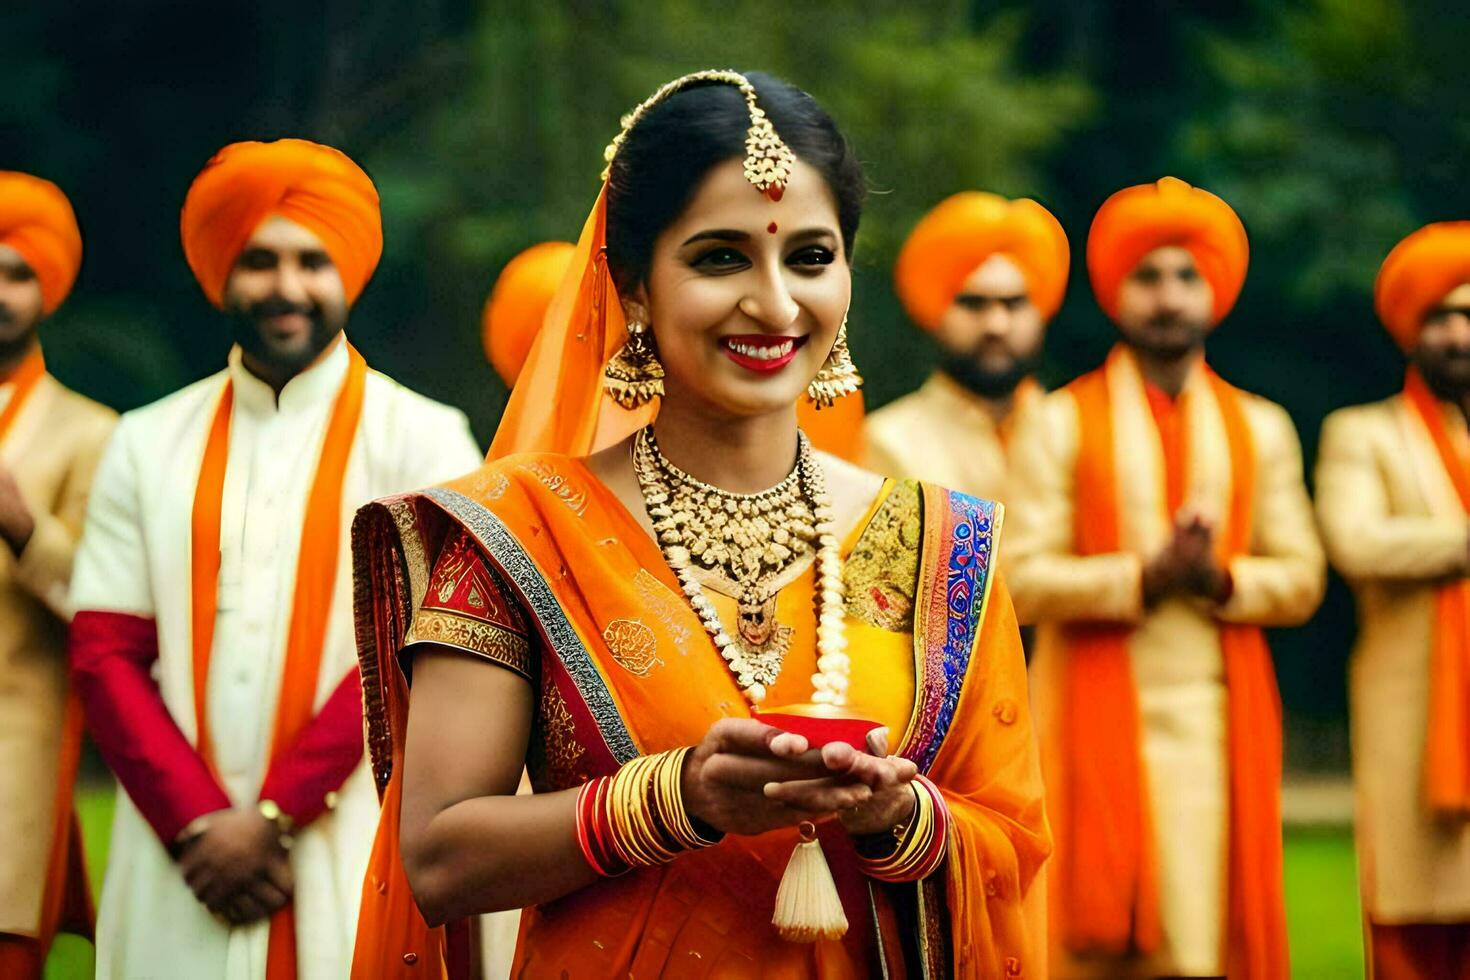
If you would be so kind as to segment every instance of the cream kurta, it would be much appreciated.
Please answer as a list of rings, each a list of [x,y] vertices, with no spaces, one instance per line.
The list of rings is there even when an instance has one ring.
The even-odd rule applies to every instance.
[[[1333,413],[1324,423],[1317,472],[1318,515],[1330,558],[1355,591],[1359,628],[1350,668],[1350,698],[1362,898],[1366,914],[1379,924],[1470,921],[1470,821],[1447,822],[1432,818],[1425,805],[1424,758],[1436,583],[1470,573],[1470,535],[1465,514],[1426,427],[1402,396]],[[1445,405],[1447,427],[1462,453],[1470,442],[1462,413]]]
[[[1009,580],[1021,622],[1039,622],[1032,683],[1049,785],[1061,785],[1054,743],[1064,649],[1059,625],[1073,620],[1110,621],[1135,625],[1129,645],[1141,719],[1142,751],[1157,850],[1164,943],[1152,960],[1135,964],[1140,974],[1210,975],[1221,973],[1227,879],[1228,761],[1226,757],[1226,693],[1218,625],[1221,621],[1269,626],[1296,625],[1309,617],[1320,602],[1326,572],[1302,475],[1300,444],[1290,419],[1281,407],[1253,395],[1241,400],[1258,461],[1251,553],[1232,561],[1233,594],[1222,606],[1174,598],[1144,609],[1140,572],[1169,539],[1161,446],[1137,370],[1126,357],[1109,377],[1113,406],[1122,553],[1077,556],[1073,540],[1075,483],[1079,435],[1076,401],[1067,389],[1048,395],[1013,441],[1009,537]],[[1228,446],[1219,415],[1202,409],[1214,399],[1202,396],[1185,402],[1192,452],[1186,505],[1219,522],[1227,512],[1230,483]],[[1118,975],[1116,962],[1092,975],[1054,949],[1051,972],[1056,976]],[[1201,370],[1190,378],[1185,391],[1209,384]]]
[[[1019,430],[1025,414],[1041,402],[1041,391],[1034,383],[1024,382],[1018,387],[1012,415],[999,427],[981,399],[944,373],[936,372],[917,390],[870,414],[865,422],[866,464],[872,470],[897,479],[921,479],[983,498],[1008,502],[1006,433]]]
[[[0,932],[36,935],[52,828],[56,771],[66,690],[66,621],[70,618],[67,595],[73,556],[82,527],[88,493],[103,447],[117,420],[114,412],[65,388],[48,374],[36,386],[0,446],[0,462],[12,473],[35,520],[35,529],[19,559],[0,543]],[[0,411],[10,401],[14,384],[0,385]]]
[[[241,366],[237,347],[226,370],[124,417],[102,463],[73,582],[73,606],[154,618],[159,638],[158,680],[165,703],[185,737],[195,738],[190,633],[190,542],[192,505],[206,436],[227,375],[235,391],[220,529],[221,559],[216,626],[207,696],[220,783],[237,805],[255,801],[266,768],[305,507],[331,408],[347,371],[346,347],[339,343],[329,356],[288,383],[279,397]],[[99,977],[183,976],[259,980],[264,976],[268,923],[230,930],[195,899],[153,831],[125,794],[120,794],[98,926]],[[360,422],[345,474],[337,579],[318,683],[318,708],[356,664],[351,617],[352,583],[348,527],[356,508],[377,497],[441,481],[476,467],[482,458],[462,413],[409,391],[381,374],[368,372]],[[348,975],[363,877],[377,821],[377,796],[365,762],[340,787],[337,806],[301,830],[292,853],[300,978],[333,980]]]

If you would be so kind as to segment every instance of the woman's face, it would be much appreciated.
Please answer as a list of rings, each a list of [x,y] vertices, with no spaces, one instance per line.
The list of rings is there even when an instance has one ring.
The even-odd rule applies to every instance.
[[[665,404],[695,405],[716,416],[747,417],[791,409],[821,366],[834,343],[850,301],[851,277],[832,193],[817,170],[798,160],[781,201],[774,203],[745,180],[742,160],[733,158],[710,171],[681,215],[655,239],[648,278],[627,304],[630,312],[652,325],[660,361],[665,369]]]

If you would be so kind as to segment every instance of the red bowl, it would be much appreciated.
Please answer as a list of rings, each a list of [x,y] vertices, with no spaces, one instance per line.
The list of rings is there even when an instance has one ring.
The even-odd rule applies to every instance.
[[[847,709],[824,705],[800,704],[766,710],[752,709],[753,718],[779,729],[806,737],[813,748],[818,748],[831,742],[844,742],[860,751],[868,751],[866,737],[869,732],[882,726],[878,722],[842,714]]]

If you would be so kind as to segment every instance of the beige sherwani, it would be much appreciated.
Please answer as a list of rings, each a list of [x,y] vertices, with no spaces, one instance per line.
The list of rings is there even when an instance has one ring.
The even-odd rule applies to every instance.
[[[1470,921],[1470,823],[1434,820],[1426,808],[1423,766],[1436,583],[1470,573],[1466,516],[1422,420],[1402,396],[1334,412],[1324,423],[1317,471],[1318,513],[1329,556],[1357,597],[1359,630],[1350,665],[1350,697],[1362,898],[1366,914],[1379,924]],[[1470,443],[1462,413],[1446,404],[1446,425],[1461,453]]]
[[[981,398],[942,372],[935,372],[919,389],[870,414],[865,422],[866,466],[894,479],[921,479],[982,498],[1009,502],[1007,440],[1020,426],[1025,415],[1041,402],[1041,387],[1028,380],[1017,388],[1013,410],[1006,420],[998,425]]]
[[[1081,492],[1074,479],[1079,442],[1078,407],[1069,389],[1048,395],[1013,441],[1008,555],[1009,580],[1020,621],[1039,623],[1032,685],[1050,789],[1059,787],[1062,761],[1054,752],[1064,650],[1060,627],[1068,621],[1110,621],[1134,625],[1129,644],[1140,713],[1143,763],[1155,838],[1164,942],[1149,962],[1110,963],[1101,972],[1085,969],[1054,948],[1051,968],[1055,977],[1222,973],[1227,884],[1228,760],[1226,756],[1226,693],[1219,635],[1221,622],[1276,626],[1300,624],[1317,608],[1324,586],[1324,563],[1303,481],[1300,445],[1286,411],[1262,398],[1246,395],[1241,403],[1257,454],[1256,497],[1250,553],[1231,562],[1233,593],[1223,605],[1172,597],[1147,610],[1142,602],[1141,569],[1168,542],[1172,522],[1164,502],[1163,449],[1132,357],[1108,362],[1123,551],[1079,557],[1073,541],[1074,502]],[[1191,447],[1186,505],[1219,522],[1227,512],[1230,483],[1228,442],[1202,369],[1187,381],[1183,408]]]
[[[51,836],[63,710],[66,696],[66,622],[71,616],[66,602],[73,555],[81,531],[89,489],[104,444],[117,420],[114,412],[69,390],[48,374],[41,377],[0,445],[0,462],[12,473],[35,520],[35,530],[18,559],[0,543],[0,931],[33,936],[37,932]],[[13,384],[0,384],[0,411],[11,400]]]

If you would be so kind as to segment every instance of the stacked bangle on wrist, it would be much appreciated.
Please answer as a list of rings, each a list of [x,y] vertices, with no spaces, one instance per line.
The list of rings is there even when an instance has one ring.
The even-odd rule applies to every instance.
[[[579,846],[588,864],[602,877],[612,877],[636,868],[668,863],[683,851],[717,844],[719,838],[707,839],[694,826],[683,804],[681,789],[682,760],[691,749],[685,748],[634,759],[612,776],[594,779],[583,785],[576,800],[576,826]]]
[[[896,844],[892,852],[879,857],[867,857],[860,854],[858,859],[862,870],[869,877],[893,883],[922,880],[937,871],[947,855],[949,824],[950,820],[947,807],[937,787],[925,777],[917,776],[910,785],[916,797],[912,818],[892,829]]]

